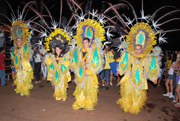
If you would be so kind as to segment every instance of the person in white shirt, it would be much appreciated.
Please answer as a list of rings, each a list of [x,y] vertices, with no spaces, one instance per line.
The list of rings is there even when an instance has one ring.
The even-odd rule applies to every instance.
[[[40,82],[41,82],[40,77],[41,63],[43,63],[43,59],[41,54],[35,49],[37,48],[32,49],[34,50],[34,57],[35,67],[36,77],[36,81],[34,83],[36,84]],[[44,66],[43,64],[42,66]]]
[[[167,96],[168,97],[173,95],[173,73],[174,69],[173,71],[174,62],[167,68],[169,69],[168,74],[167,80],[165,84],[166,86],[167,93],[165,94],[163,94],[163,96]],[[169,86],[170,83],[170,88]],[[171,93],[170,91],[171,89]]]

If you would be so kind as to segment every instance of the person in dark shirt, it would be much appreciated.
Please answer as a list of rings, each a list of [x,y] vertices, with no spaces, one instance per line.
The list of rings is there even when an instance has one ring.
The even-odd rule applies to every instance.
[[[160,68],[161,68],[161,75],[158,80],[158,86],[160,86],[160,83],[162,79],[162,76],[164,72],[167,67],[167,63],[165,62],[167,62],[165,57],[162,51],[161,56],[161,64],[162,64]]]

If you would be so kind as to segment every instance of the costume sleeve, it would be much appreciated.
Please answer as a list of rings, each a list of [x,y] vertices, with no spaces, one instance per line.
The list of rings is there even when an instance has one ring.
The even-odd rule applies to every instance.
[[[15,50],[13,46],[12,51],[10,54],[11,56],[11,60],[14,61],[15,61]]]
[[[160,73],[159,64],[158,63],[158,59],[156,55],[150,55],[148,59],[147,57],[147,63],[145,65],[146,72],[149,79],[153,81],[157,79],[157,78]]]
[[[53,74],[55,68],[55,64],[54,63],[52,60],[52,59],[54,56],[50,54],[51,55],[47,54],[45,57],[45,62],[47,66],[48,72],[52,74]]]
[[[66,74],[69,70],[69,57],[67,53],[63,58],[63,62],[61,64],[61,69],[60,69],[62,74]]]
[[[14,54],[10,54],[12,55],[11,58],[13,60],[15,69],[17,70],[21,68],[21,61],[19,53],[14,52],[16,53]]]
[[[102,50],[100,49],[102,48],[96,47],[91,51],[93,52],[89,54],[91,54],[89,61],[89,69],[93,72],[97,74],[103,70],[104,60],[104,55]]]
[[[120,72],[120,75],[122,75],[128,71],[131,67],[131,57],[128,51],[125,51],[122,55],[120,59],[119,60],[119,68],[116,70]]]
[[[79,50],[76,46],[76,49],[75,47],[71,54],[70,63],[71,69],[74,70],[79,64],[79,59],[80,53],[79,55]]]
[[[23,49],[23,58],[24,60],[28,60],[29,59],[31,54],[28,42],[24,44]]]

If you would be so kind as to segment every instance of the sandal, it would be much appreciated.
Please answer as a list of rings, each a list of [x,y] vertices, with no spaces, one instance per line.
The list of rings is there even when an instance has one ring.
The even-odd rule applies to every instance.
[[[173,105],[176,106],[174,107],[180,108],[180,103],[177,103]]]
[[[175,100],[173,100],[172,103],[175,104],[178,102]]]

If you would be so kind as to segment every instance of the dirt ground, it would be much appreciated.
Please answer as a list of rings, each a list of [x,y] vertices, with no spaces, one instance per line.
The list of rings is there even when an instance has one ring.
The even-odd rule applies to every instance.
[[[148,96],[148,100],[145,105],[143,110],[137,115],[134,115],[129,113],[125,113],[119,107],[116,103],[119,97],[119,87],[116,86],[116,82],[117,81],[113,80],[113,86],[110,86],[109,90],[99,89],[98,98],[98,103],[94,111],[88,112],[85,110],[76,110],[78,111],[73,110],[71,106],[75,100],[72,95],[75,89],[75,83],[71,82],[69,84],[69,88],[67,91],[68,95],[66,101],[57,101],[52,97],[54,90],[51,85],[51,84],[44,81],[38,84],[34,84],[34,88],[31,90],[31,94],[29,97],[17,95],[14,91],[15,87],[11,86],[12,81],[7,81],[8,86],[0,86],[0,121],[86,121],[84,120],[91,121],[180,121],[180,108],[175,108],[172,103],[172,99],[166,98],[161,95],[166,92],[165,89],[164,81],[161,82],[162,86],[158,87],[154,86],[150,81],[148,84],[149,87],[147,95]]]

